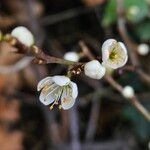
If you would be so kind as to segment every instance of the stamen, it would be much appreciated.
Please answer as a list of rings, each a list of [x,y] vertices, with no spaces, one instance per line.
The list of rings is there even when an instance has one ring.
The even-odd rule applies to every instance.
[[[51,106],[49,107],[51,110],[55,107],[53,106],[57,104],[56,101],[56,99]]]
[[[62,109],[62,105],[59,105],[59,109]]]
[[[53,105],[49,107],[51,111],[53,109]]]
[[[54,105],[58,105],[58,101],[56,99],[54,102]]]
[[[65,96],[62,101],[64,103],[66,103],[68,100]]]

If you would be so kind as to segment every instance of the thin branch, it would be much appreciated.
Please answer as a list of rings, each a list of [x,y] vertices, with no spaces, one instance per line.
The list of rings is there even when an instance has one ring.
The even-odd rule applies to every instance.
[[[133,42],[131,38],[129,37],[126,27],[126,22],[124,14],[125,14],[123,3],[123,1],[121,0],[115,0],[117,1],[117,5],[118,19],[118,27],[120,34],[121,35],[129,50],[129,55],[131,59],[130,59],[135,68],[138,68],[136,69],[135,70],[143,81],[146,81],[144,82],[150,84],[150,75],[146,74],[141,68],[138,67],[140,67],[140,63],[138,59],[137,52],[136,54],[137,48],[137,44]]]
[[[33,62],[39,64],[45,64],[54,63],[68,65],[83,65],[83,63],[81,63],[70,61],[55,57],[45,54],[44,51],[37,47],[36,46],[28,47],[21,43],[20,41],[13,37],[9,34],[8,35],[7,34],[3,40],[7,42],[12,46],[18,49],[17,53],[21,53],[26,55],[28,56],[32,56],[34,57]]]
[[[71,143],[71,149],[74,150],[80,150],[81,148],[79,136],[79,125],[78,127],[79,123],[77,109],[76,105],[71,109],[70,110],[69,115],[70,125],[71,139],[72,140]]]
[[[25,0],[24,2],[26,11],[28,18],[28,19],[27,23],[31,30],[35,36],[36,45],[39,46],[41,46],[44,40],[45,36],[45,32],[41,27],[35,14],[34,13],[33,9],[34,7],[34,0]]]
[[[99,117],[100,107],[100,100],[98,96],[96,95],[94,95],[92,102],[92,107],[90,115],[90,117],[87,129],[86,136],[86,141],[89,142],[93,142],[91,141],[95,138],[94,137],[96,130],[97,125]]]
[[[150,121],[150,114],[148,110],[139,102],[136,96],[131,97],[133,98],[128,99],[137,110],[149,121]],[[105,80],[111,85],[119,92],[122,94],[123,88],[120,84],[115,81],[111,76],[105,76]]]
[[[31,60],[34,58],[29,57],[25,57],[23,58],[14,64],[13,65],[5,66],[1,66],[0,64],[0,74],[5,74],[17,72],[27,67],[31,62]]]
[[[64,11],[63,12],[48,16],[47,16],[43,19],[41,20],[41,24],[46,25],[50,25],[61,22],[62,21],[67,20],[72,18],[77,17],[81,15],[89,13],[93,11],[94,11],[95,7],[78,7],[80,8],[75,8]]]
[[[93,60],[95,57],[93,55],[88,49],[84,41],[79,41],[79,45],[81,48],[83,52],[84,56],[85,56],[91,60]]]
[[[136,109],[149,121],[150,121],[150,114],[148,110],[143,106],[142,105],[138,100],[135,95],[134,97],[133,97],[130,99],[129,100]],[[106,75],[105,78],[106,81],[111,85],[119,92],[122,94],[123,88],[120,84],[115,81],[111,76]],[[91,52],[90,51],[90,49],[85,45],[83,46],[86,47],[87,51]]]

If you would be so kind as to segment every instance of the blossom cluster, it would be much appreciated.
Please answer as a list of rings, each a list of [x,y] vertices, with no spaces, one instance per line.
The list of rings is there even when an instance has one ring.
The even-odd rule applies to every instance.
[[[38,83],[37,90],[41,91],[39,99],[44,105],[50,105],[50,109],[52,109],[55,105],[59,105],[59,108],[61,108],[65,110],[71,108],[74,104],[78,94],[78,88],[76,84],[77,83],[72,82],[68,76],[58,75],[50,77],[47,77],[43,79]],[[106,71],[106,70],[113,69],[117,69],[124,66],[127,62],[128,58],[127,50],[125,46],[122,42],[119,42],[114,39],[107,39],[102,45],[102,60],[101,64],[98,60],[92,60],[84,64],[84,71],[85,75],[91,78],[96,79],[100,79],[105,75]],[[14,29],[11,34],[15,37],[21,42],[27,46],[31,47],[34,43],[34,37],[30,31],[26,28],[21,26]],[[78,62],[80,58],[79,54],[75,52],[69,52],[64,55],[64,59],[71,61]],[[125,91],[124,89],[123,95],[127,97],[131,97],[133,92],[130,92],[131,94],[126,95],[128,94],[125,93],[129,93],[128,91],[132,91],[128,88],[127,87]]]
[[[55,76],[51,77],[48,77],[40,81],[38,85],[38,91],[41,90],[40,99],[40,101],[45,105],[53,104],[49,108],[52,109],[54,105],[55,105],[59,104],[59,108],[68,109],[72,107],[78,94],[78,90],[77,85],[73,82],[66,76]],[[101,79],[105,74],[107,69],[111,68],[112,69],[116,69],[121,67],[125,65],[128,59],[127,50],[125,46],[122,42],[117,42],[116,40],[112,39],[108,39],[103,43],[102,48],[102,63],[101,63],[97,60],[93,60],[86,63],[85,63],[84,67],[84,71],[85,75],[91,78],[96,79]],[[79,56],[77,53],[73,52],[68,52],[68,53],[64,55],[64,59],[72,61],[77,61],[79,60]],[[129,91],[125,90],[124,95],[128,95],[126,93]]]

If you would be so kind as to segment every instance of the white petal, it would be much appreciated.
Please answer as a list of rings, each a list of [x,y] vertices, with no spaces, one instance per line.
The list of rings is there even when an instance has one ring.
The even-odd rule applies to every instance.
[[[40,91],[45,85],[50,84],[53,82],[52,79],[52,77],[47,77],[43,79],[38,83],[37,87],[37,91]]]
[[[56,87],[54,90],[47,94],[46,98],[45,96],[45,101],[49,102],[50,105],[53,101],[54,103],[54,99],[55,100],[61,95],[56,96],[58,93],[59,95],[59,87]],[[60,92],[60,94],[61,94],[61,93]]]
[[[70,109],[74,104],[75,103],[75,99],[72,97],[66,96],[65,94],[63,95],[62,96],[61,101],[61,105],[64,110]]]
[[[70,83],[70,79],[68,77],[64,76],[58,76],[60,75],[56,76],[53,76],[52,79],[57,85],[62,86],[68,85]]]
[[[100,79],[105,75],[105,71],[106,71],[105,67],[101,65],[99,61],[95,60],[93,60],[85,64],[84,69],[85,75],[86,75],[91,78],[96,79]]]
[[[118,42],[125,54],[126,53],[127,55],[127,50],[124,44],[125,43],[119,42]]]
[[[55,97],[51,95],[55,95],[54,94],[59,87],[58,86],[54,86],[56,87],[52,89],[50,87],[46,90],[48,91],[44,91],[44,89],[42,90],[40,95],[39,99],[41,102],[42,103],[45,105],[49,105],[50,104],[56,99],[53,98]]]
[[[106,41],[107,43],[104,44],[108,44],[109,47],[108,46],[106,50],[105,48],[105,52],[103,51],[101,52],[104,52],[102,56],[103,56],[103,60],[102,64],[106,67],[109,68],[109,67],[113,69],[116,69],[121,67],[125,65],[128,59],[128,57],[127,50],[125,46],[122,42],[118,42],[118,46],[119,46],[116,50],[116,52],[118,56],[116,59],[112,60],[109,58],[108,58],[109,56],[106,56],[106,53],[110,53],[107,55],[110,55],[111,51],[113,50],[111,46],[111,44],[113,44],[113,42],[117,42],[118,41],[109,40],[108,42]],[[111,43],[110,46],[109,43],[110,43]],[[105,47],[106,49],[106,46]]]
[[[34,43],[34,38],[32,34],[26,27],[20,26],[18,27],[16,27],[16,28],[12,30],[11,35],[15,37],[21,42],[27,46],[32,46]]]
[[[111,45],[115,42],[117,41],[114,39],[109,39],[105,41],[102,45],[102,60],[105,61],[109,58],[109,50]]]
[[[76,83],[72,82],[71,81],[70,86],[72,89],[72,95],[73,99],[76,99],[78,95],[78,88]]]
[[[123,61],[119,61],[115,63],[110,62],[108,61],[102,62],[102,65],[106,67],[107,68],[117,69],[124,66],[127,62],[128,58],[128,55],[126,54],[125,53]]]
[[[77,62],[79,61],[79,55],[75,52],[68,52],[64,55],[64,59],[67,60]]]

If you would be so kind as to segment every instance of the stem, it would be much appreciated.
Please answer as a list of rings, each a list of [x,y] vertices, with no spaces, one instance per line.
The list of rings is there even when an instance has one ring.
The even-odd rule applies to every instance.
[[[142,105],[138,100],[135,95],[134,97],[133,97],[130,99],[129,100],[136,109],[149,121],[150,121],[150,114],[148,110],[143,106]],[[104,77],[107,82],[115,88],[118,92],[122,94],[123,88],[119,83],[114,80],[111,76],[107,75]],[[84,49],[86,46],[87,51],[90,52],[90,50],[84,43]],[[90,56],[89,59],[91,59]]]
[[[18,49],[17,53],[22,53],[28,56],[32,56],[34,57],[33,62],[39,64],[46,64],[53,63],[67,65],[82,65],[83,63],[76,62],[70,61],[55,57],[48,55],[45,53],[39,48],[35,46],[28,47],[23,44],[18,40],[14,37],[9,34],[7,35],[3,38],[4,39],[2,40],[7,42],[14,47]]]
[[[129,36],[127,32],[127,30],[125,24],[126,22],[124,14],[125,14],[123,3],[123,0],[115,0],[117,1],[117,5],[118,21],[118,27],[120,34],[122,38],[126,44],[129,50],[129,54],[131,59],[130,59],[132,63],[134,66],[134,67],[138,68],[137,67],[139,68],[135,70],[139,76],[144,82],[145,80],[145,83],[149,85],[150,83],[150,75],[146,74],[140,67],[139,69],[140,63],[136,52],[137,50],[137,44],[133,42],[131,38]]]
[[[139,102],[136,96],[131,97],[133,98],[128,99],[137,110],[149,121],[150,121],[150,114],[148,110]],[[115,81],[111,76],[105,76],[105,80],[111,85],[119,92],[122,94],[123,88],[120,84]]]

